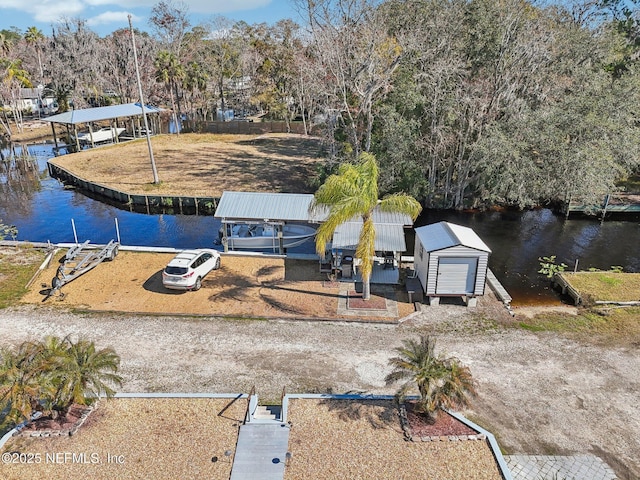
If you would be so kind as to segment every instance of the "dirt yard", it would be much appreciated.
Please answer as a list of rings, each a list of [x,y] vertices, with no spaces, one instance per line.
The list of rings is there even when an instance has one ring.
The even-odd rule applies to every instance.
[[[260,318],[308,318],[353,320],[353,316],[337,315],[340,284],[327,282],[327,274],[319,274],[318,262],[268,257],[223,255],[220,270],[212,271],[204,280],[201,290],[188,292],[169,290],[162,285],[161,271],[175,254],[128,252],[121,251],[113,262],[105,262],[62,288],[63,295],[53,296],[45,301],[51,305],[96,311],[136,312],[153,314],[214,315]],[[21,300],[26,303],[41,304],[64,252],[60,252],[40,276],[31,289]],[[398,302],[398,317],[380,316],[372,317],[372,321],[394,321],[413,312],[414,308],[408,301],[406,293],[399,289],[392,292],[378,290],[374,284],[372,288],[372,302],[385,301],[385,296]]]
[[[615,469],[619,479],[640,479],[640,436],[640,404],[636,401],[639,388],[640,355],[637,348],[617,348],[592,345],[550,332],[534,332],[500,326],[489,313],[473,314],[465,306],[444,304],[428,309],[416,318],[398,325],[374,323],[296,321],[281,319],[257,320],[205,317],[147,316],[105,313],[72,313],[65,309],[38,304],[0,311],[0,345],[13,345],[28,339],[41,339],[44,335],[81,336],[94,340],[98,346],[113,346],[122,358],[123,392],[248,392],[254,384],[262,402],[277,402],[284,386],[289,393],[345,392],[395,393],[396,386],[387,386],[383,380],[390,369],[388,362],[403,339],[414,338],[423,331],[437,336],[437,350],[456,356],[471,369],[480,391],[471,410],[463,413],[496,435],[502,449],[508,453],[537,454],[573,454],[595,453]]]
[[[52,162],[72,172],[80,178],[121,191],[133,194],[178,195],[221,197],[223,190],[298,193],[314,193],[309,181],[317,176],[316,167],[322,161],[320,140],[316,138],[290,134],[239,135],[184,134],[155,136],[151,139],[160,184],[154,185],[146,140],[136,140],[114,145],[90,149],[78,153],[55,158]]]
[[[46,335],[87,337],[101,346],[113,346],[122,358],[123,392],[247,392],[255,385],[262,403],[277,402],[284,386],[289,393],[348,392],[394,394],[397,386],[385,384],[384,378],[390,370],[388,362],[404,339],[427,333],[437,336],[437,350],[457,357],[470,368],[480,392],[466,416],[494,433],[505,453],[538,454],[596,454],[609,464],[621,480],[640,479],[640,436],[640,407],[638,403],[640,356],[636,345],[619,346],[590,342],[588,338],[550,332],[534,332],[517,327],[524,317],[517,308],[514,320],[490,294],[482,298],[476,310],[445,301],[439,307],[428,307],[405,322],[392,324],[343,322],[335,313],[337,286],[325,286],[315,268],[282,260],[224,256],[221,270],[212,272],[199,292],[174,293],[160,290],[157,274],[172,255],[152,255],[123,252],[113,262],[104,264],[64,288],[65,298],[42,303],[40,282],[50,282],[56,263],[43,273],[25,299],[32,304],[0,311],[0,345],[13,345],[28,339],[41,339]],[[299,321],[299,317],[325,314],[334,321]],[[121,312],[125,307],[155,314],[145,316]],[[202,316],[188,316],[203,307]],[[562,311],[569,316],[572,309],[564,307]]]

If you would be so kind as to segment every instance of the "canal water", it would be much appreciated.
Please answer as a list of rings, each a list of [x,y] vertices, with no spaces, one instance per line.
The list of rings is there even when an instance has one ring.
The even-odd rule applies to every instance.
[[[425,211],[416,222],[416,226],[442,221],[446,221],[472,227],[491,249],[490,267],[515,300],[513,305],[557,302],[558,296],[550,290],[548,279],[538,273],[538,257],[556,255],[558,262],[563,262],[573,269],[577,260],[579,269],[597,268],[608,269],[612,266],[622,266],[626,272],[640,272],[640,217],[609,219],[602,223],[591,218],[571,218],[567,220],[546,208],[523,212],[502,211],[498,212],[468,213],[448,211]],[[212,247],[221,223],[210,216],[135,213],[90,198],[72,189],[65,189],[61,183],[47,175],[46,160],[52,157],[52,145],[34,145],[28,147],[29,153],[37,158],[37,172],[12,168],[8,171],[5,163],[0,166],[0,219],[6,224],[15,225],[18,229],[17,239],[42,242],[74,242],[71,219],[75,222],[79,242],[89,240],[93,243],[106,243],[116,237],[114,218],[118,220],[121,240],[124,245],[163,246],[178,248]],[[295,250],[304,253],[313,253],[313,242],[308,242]],[[408,254],[413,255],[413,236],[410,232],[407,236]]]

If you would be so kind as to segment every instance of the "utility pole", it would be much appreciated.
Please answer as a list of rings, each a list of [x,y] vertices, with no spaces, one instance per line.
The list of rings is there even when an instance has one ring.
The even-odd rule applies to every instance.
[[[134,31],[132,26],[131,17],[129,13],[128,18],[132,41],[137,81],[140,104],[144,121],[145,129],[151,165],[153,174],[154,184],[159,184],[160,182],[157,171],[154,158],[151,141],[147,117],[144,105],[143,96],[137,56]]]

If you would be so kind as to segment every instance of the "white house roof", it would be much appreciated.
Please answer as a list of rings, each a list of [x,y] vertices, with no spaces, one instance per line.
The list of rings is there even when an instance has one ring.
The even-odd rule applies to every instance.
[[[314,194],[270,193],[224,191],[214,216],[225,220],[240,220],[301,221],[305,222],[309,221],[309,208],[314,198]]]
[[[77,124],[93,122],[112,119],[137,116],[142,114],[142,110],[139,103],[124,104],[84,109],[76,109],[44,118],[42,120],[54,123],[73,124]],[[145,113],[149,114],[162,112],[162,109],[156,107],[145,105]]]
[[[482,251],[491,252],[490,248],[486,245],[474,231],[470,228],[459,225],[446,222],[440,222],[420,227],[415,229],[416,235],[419,239],[425,250],[430,252],[460,245]]]

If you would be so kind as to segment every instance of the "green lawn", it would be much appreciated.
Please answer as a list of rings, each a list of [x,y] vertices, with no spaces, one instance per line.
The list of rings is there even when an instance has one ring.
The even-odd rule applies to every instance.
[[[581,295],[585,299],[590,303],[596,301],[610,301],[619,302],[640,301],[640,273],[620,273],[608,271],[600,271],[598,272],[584,272],[570,273],[564,272],[562,275]]]
[[[26,291],[25,287],[44,259],[46,253],[39,249],[21,246],[22,247],[4,247],[0,249],[0,308],[5,308],[17,302]]]

